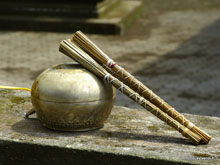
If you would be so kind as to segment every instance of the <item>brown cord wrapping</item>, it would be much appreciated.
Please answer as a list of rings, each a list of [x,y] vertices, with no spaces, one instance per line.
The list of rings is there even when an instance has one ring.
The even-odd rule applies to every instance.
[[[166,113],[171,117],[176,120],[189,129],[198,135],[202,138],[203,142],[207,144],[210,141],[211,137],[206,133],[197,127],[183,116],[179,113],[171,106],[158,96],[154,93],[147,87],[135,78],[128,72],[125,69],[118,65],[110,58],[99,48],[86,36],[81,32],[77,31],[73,36],[72,38],[79,46],[96,60],[100,63],[107,66],[107,67],[118,75],[118,76],[115,77],[120,77],[121,82],[122,81],[131,88],[135,91],[137,92],[156,106]]]
[[[123,93],[142,106],[147,110],[169,125],[171,126],[181,133],[184,131],[185,127],[175,120],[162,111],[157,107],[151,103],[127,86],[125,85],[120,81],[116,78],[110,74],[102,67],[87,54],[76,45],[72,42],[69,40],[64,40],[64,41],[60,43],[60,51],[79,62],[82,65],[91,71],[98,76],[102,78],[109,83],[110,83],[118,89]],[[200,142],[201,138],[197,135],[190,131],[186,132],[185,136],[192,140],[196,145]]]

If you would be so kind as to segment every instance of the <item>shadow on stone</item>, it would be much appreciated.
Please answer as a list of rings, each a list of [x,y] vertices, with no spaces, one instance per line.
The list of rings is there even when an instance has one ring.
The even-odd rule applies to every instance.
[[[43,126],[37,118],[31,118],[27,119],[24,119],[18,122],[13,125],[12,126],[12,130],[16,132],[21,133],[25,135],[29,135],[37,137],[45,137],[43,136],[51,137],[64,136],[68,137],[69,136],[74,136],[79,135],[82,133],[75,132],[71,132],[57,131],[51,130]]]
[[[105,131],[99,130],[99,133],[95,136],[108,137],[117,138],[121,140],[138,140],[150,142],[163,143],[184,144],[182,145],[193,145],[191,144],[193,143],[186,139],[176,137],[168,136],[161,135],[139,134],[124,132],[115,132]]]
[[[187,145],[192,145],[192,144],[189,140],[181,138],[169,136],[159,135],[142,134],[138,134],[130,132],[119,131],[115,131],[111,128],[106,128],[88,131],[82,132],[71,132],[57,131],[51,130],[43,126],[37,118],[32,118],[28,119],[25,119],[18,122],[13,125],[12,126],[13,131],[23,134],[25,135],[23,136],[45,137],[57,138],[60,137],[80,137],[81,135],[91,137],[100,137],[105,139],[106,138],[116,138],[119,142],[128,140],[141,141],[149,142],[164,143],[178,144]]]
[[[220,66],[220,50],[219,46],[220,42],[220,18],[200,31],[194,36],[184,41],[175,49],[163,55],[159,55],[148,52],[138,55],[142,58],[147,58],[151,56],[157,57],[157,59],[150,63],[148,63],[134,73],[133,74],[137,76],[142,76],[154,82],[163,82],[161,83],[155,83],[151,85],[149,81],[146,85],[153,89],[153,91],[163,98],[180,112],[213,116],[220,116],[218,109],[219,106],[218,101],[220,97],[220,89],[218,83],[220,78],[220,74],[219,70]],[[174,36],[180,33],[180,29],[175,27],[172,30],[173,35],[166,42],[168,45],[182,40]],[[127,55],[120,58],[126,57],[125,60],[135,62],[131,60],[132,56]],[[168,92],[172,97],[168,98]]]

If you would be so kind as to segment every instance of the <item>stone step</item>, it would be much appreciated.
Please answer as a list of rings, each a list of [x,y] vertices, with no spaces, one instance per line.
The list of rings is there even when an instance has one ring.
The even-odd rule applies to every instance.
[[[140,14],[141,5],[141,1],[120,1],[119,4],[117,0],[115,1],[111,1],[111,4],[107,6],[102,4],[97,11],[99,11],[99,18],[83,18],[79,17],[75,18],[74,17],[52,16],[54,17],[48,16],[35,15],[19,14],[20,15],[2,14],[0,16],[0,30],[21,30],[40,31],[44,31],[67,32],[73,32],[80,29],[84,32],[90,33],[105,34],[122,34],[126,28],[132,21],[134,19]],[[104,3],[108,3],[107,1]]]
[[[25,2],[18,2],[16,1],[12,3],[10,2],[1,1],[0,4],[0,13],[1,15],[5,15],[17,17],[22,17],[27,15],[30,16],[39,16],[60,17],[81,18],[99,18],[99,17],[104,15],[105,14],[119,3],[119,0],[104,0],[104,1],[97,3],[89,3],[77,2],[79,3],[69,1],[61,3],[61,2],[52,3],[47,1],[48,2],[37,2],[33,1]]]

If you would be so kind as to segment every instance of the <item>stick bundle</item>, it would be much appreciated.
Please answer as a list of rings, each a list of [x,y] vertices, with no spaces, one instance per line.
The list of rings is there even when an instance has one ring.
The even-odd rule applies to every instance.
[[[86,36],[80,31],[78,31],[73,35],[72,40],[74,41],[93,58],[101,64],[106,66],[111,70],[117,75],[120,77],[118,78],[135,91],[137,92],[156,106],[166,113],[171,117],[176,120],[183,125],[202,138],[202,142],[206,144],[208,144],[211,139],[211,136],[210,136],[206,133],[197,127],[191,122],[184,117],[184,116],[179,113],[171,106],[154,93],[154,92],[135,78],[128,72],[120,66],[118,65],[110,58],[97,46]]]
[[[60,43],[60,51],[78,62],[86,68],[109,83],[110,83],[118,89],[123,93],[139,104],[147,110],[169,125],[174,128],[178,131],[184,136],[192,140],[195,144],[199,144],[201,138],[197,135],[185,127],[162,111],[157,107],[151,103],[127,86],[125,85],[120,81],[116,78],[110,74],[101,66],[86,53],[73,42],[70,40],[65,40]]]

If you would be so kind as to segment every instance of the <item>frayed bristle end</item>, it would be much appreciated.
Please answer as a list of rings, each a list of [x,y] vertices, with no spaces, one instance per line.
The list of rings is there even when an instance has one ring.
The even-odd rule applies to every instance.
[[[187,137],[188,135],[188,138],[192,140],[194,144],[198,145],[201,141],[203,139],[201,137],[190,131],[189,130]]]
[[[208,144],[211,139],[211,136],[206,133],[197,127],[194,127],[190,130],[201,137],[201,142],[205,144]]]

